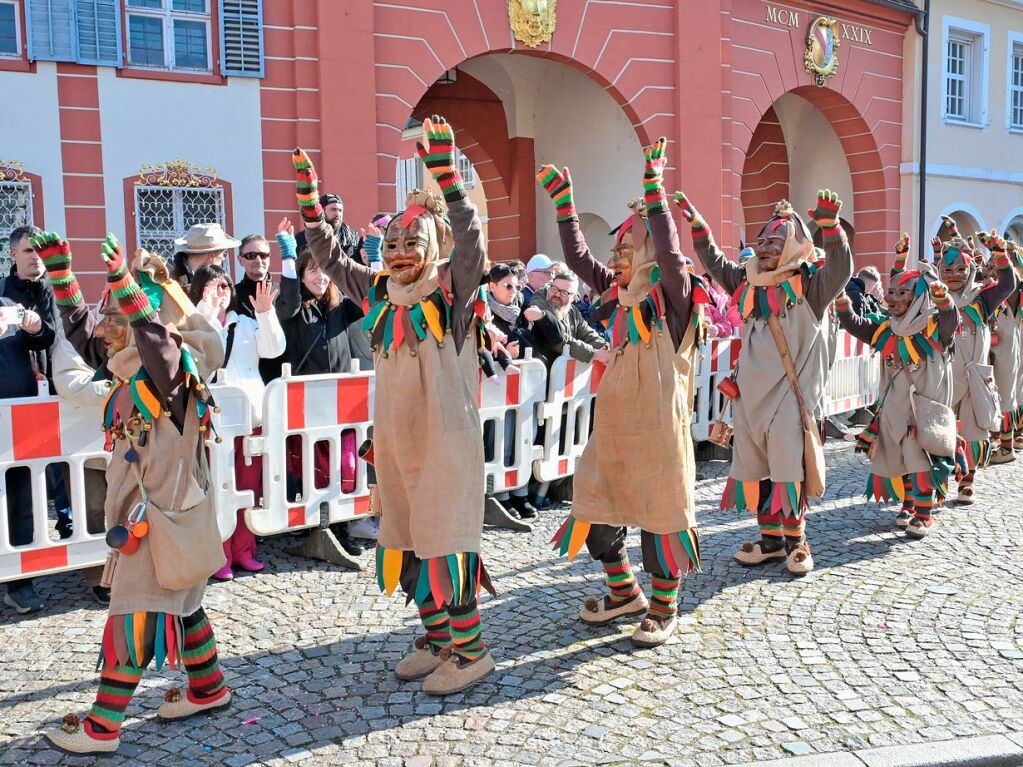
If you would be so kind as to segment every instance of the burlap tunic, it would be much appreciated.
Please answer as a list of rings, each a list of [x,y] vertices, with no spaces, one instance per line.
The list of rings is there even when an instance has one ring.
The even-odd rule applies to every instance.
[[[603,375],[596,399],[594,428],[575,472],[572,516],[581,521],[618,527],[637,527],[654,534],[669,534],[696,528],[694,499],[695,467],[690,428],[696,333],[693,325],[691,285],[673,220],[667,212],[649,216],[649,243],[637,245],[633,266],[634,282],[642,279],[642,253],[652,251],[660,270],[660,280],[653,288],[663,300],[664,330],[652,329],[650,344],[623,342]],[[567,263],[595,292],[604,293],[614,281],[614,273],[592,257],[575,220],[559,225]],[[640,302],[651,292],[648,288],[636,297]],[[637,243],[645,233],[633,228]]]
[[[915,420],[911,392],[915,388],[919,395],[949,407],[952,400],[951,360],[944,352],[921,357],[919,363],[905,364],[897,354],[882,359],[881,406],[878,432],[871,461],[872,472],[879,477],[894,478],[909,473],[929,472],[932,467],[927,455],[917,442],[915,435]],[[913,332],[901,332],[896,335],[910,336],[924,329],[930,316],[936,312],[940,345],[944,351],[952,344],[958,322],[958,312],[953,305],[937,311],[927,295],[921,295],[914,303],[922,304],[919,320],[909,329]],[[840,311],[838,316],[842,328],[865,343],[870,344],[880,324],[852,312],[851,307],[849,311]]]
[[[436,280],[450,287],[452,306],[450,331],[441,347],[430,335],[416,346],[415,357],[406,346],[374,351],[375,376],[374,448],[381,516],[378,544],[383,548],[410,551],[423,560],[463,552],[479,552],[485,499],[482,435],[477,406],[478,368],[476,350],[469,341],[473,318],[472,307],[478,293],[486,256],[482,230],[475,206],[465,199],[448,204],[457,256],[436,266]],[[367,300],[374,273],[348,257],[334,238],[331,228],[323,223],[306,230],[312,257],[345,294],[357,301]]]
[[[91,367],[106,366],[115,377],[128,380],[143,365],[169,410],[153,421],[145,446],[138,445],[139,428],[134,429],[132,440],[117,439],[106,474],[105,520],[107,528],[125,523],[128,515],[142,498],[139,486],[139,475],[153,505],[164,510],[188,510],[198,506],[215,515],[209,488],[208,472],[199,462],[201,440],[198,415],[183,382],[181,363],[182,335],[202,340],[188,347],[204,379],[215,371],[223,361],[223,348],[215,330],[197,312],[171,329],[157,320],[130,329],[135,342],[108,360],[102,343],[92,336],[95,323],[84,305],[61,309],[67,337]],[[181,616],[189,616],[200,608],[206,585],[204,581],[186,590],[174,591],[163,588],[157,580],[150,548],[150,536],[143,537],[136,553],[118,555],[111,587],[110,615],[123,615],[138,612],[159,612]],[[134,467],[124,456],[132,447],[139,458]]]
[[[1021,333],[1020,322],[1016,313],[1011,306],[1002,306],[993,320],[994,330],[992,335],[991,360],[994,370],[994,379],[999,392],[1002,413],[1012,414],[1018,409],[1021,368],[1020,354],[1021,350]],[[995,333],[998,338],[997,344],[993,341]]]
[[[797,401],[787,378],[775,340],[764,318],[751,315],[744,320],[741,350],[736,377],[740,395],[733,403],[733,450],[730,477],[736,481],[749,482],[768,478],[775,482],[802,482],[804,478],[803,455],[803,434]],[[829,344],[825,317],[829,304],[841,293],[852,274],[852,253],[843,239],[825,241],[826,263],[811,274],[805,263],[801,268],[803,297],[779,314],[779,323],[784,332],[807,408],[819,410],[829,372]],[[747,278],[744,266],[729,262],[711,238],[707,246],[696,249],[705,268],[727,291],[734,294]]]

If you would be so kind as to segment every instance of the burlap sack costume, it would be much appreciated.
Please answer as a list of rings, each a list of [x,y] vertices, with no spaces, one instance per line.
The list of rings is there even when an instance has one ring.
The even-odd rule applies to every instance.
[[[696,528],[693,492],[695,473],[690,427],[696,332],[693,312],[691,278],[680,251],[674,222],[668,213],[655,214],[648,219],[638,211],[626,222],[634,242],[633,279],[626,289],[612,283],[615,275],[591,256],[576,225],[563,241],[567,264],[595,291],[602,293],[601,307],[617,299],[617,308],[609,321],[615,355],[603,374],[597,395],[594,428],[575,473],[572,517],[582,522],[639,528],[657,534],[671,534]],[[630,342],[630,330],[638,334],[638,342]]]
[[[450,226],[442,218],[443,203],[424,191],[410,194],[402,225],[417,219],[429,234],[426,269],[415,283],[404,286],[349,259],[325,222],[306,230],[312,257],[346,295],[363,303],[367,311],[364,327],[371,335],[375,369],[374,446],[381,524],[378,545],[378,567],[381,584],[390,592],[397,585],[400,572],[409,566],[402,552],[428,562],[416,582],[430,584],[430,567],[445,581],[435,597],[440,605],[473,599],[480,584],[490,586],[479,556],[484,504],[483,448],[477,401],[479,378],[476,308],[486,255],[481,225],[474,205],[465,198],[449,204]],[[443,573],[450,564],[455,577]],[[449,259],[453,246],[457,255]]]
[[[952,399],[950,348],[959,322],[958,310],[947,297],[937,306],[928,289],[928,282],[936,278],[932,270],[927,273],[909,272],[891,277],[916,290],[917,295],[904,316],[881,320],[858,315],[844,295],[838,302],[838,316],[842,328],[880,353],[882,358],[882,377],[877,415],[860,436],[861,447],[869,452],[872,473],[868,476],[866,496],[883,501],[904,501],[912,490],[904,484],[904,475],[926,475],[930,478],[921,485],[946,494],[948,477],[954,466],[954,455],[930,456],[917,441],[917,428],[926,429],[932,425],[918,422],[929,411],[914,404],[913,395],[949,407]],[[954,445],[954,423],[949,423],[948,441]]]
[[[188,510],[204,504],[215,514],[208,491],[208,473],[199,463],[199,447],[204,439],[199,430],[209,419],[200,415],[207,410],[196,405],[205,390],[202,381],[222,364],[224,349],[216,330],[191,306],[184,294],[176,290],[159,302],[159,321],[131,329],[128,346],[108,359],[99,341],[93,337],[94,321],[85,308],[61,312],[68,338],[87,362],[106,368],[116,383],[130,380],[143,366],[163,402],[153,407],[145,447],[138,445],[145,420],[131,403],[132,395],[128,386],[118,395],[123,427],[108,425],[127,438],[112,440],[113,453],[107,471],[106,528],[125,523],[127,515],[142,498],[139,476],[153,504],[165,510]],[[147,535],[136,554],[118,556],[111,586],[110,615],[126,615],[137,612],[158,612],[181,616],[193,614],[201,605],[205,581],[183,591],[169,591],[157,582]],[[151,297],[160,295],[169,278],[164,261],[140,249],[131,267]],[[187,383],[181,355],[184,351],[194,362],[198,378],[190,375]],[[134,464],[124,458],[130,449],[138,456]],[[219,569],[222,561],[209,565]]]
[[[740,394],[733,404],[733,456],[722,508],[735,507],[756,513],[760,503],[759,482],[769,478],[773,484],[772,506],[787,516],[800,516],[807,503],[803,493],[803,433],[796,398],[788,381],[774,338],[765,319],[770,314],[776,316],[784,333],[807,407],[816,411],[822,400],[829,370],[828,336],[825,317],[830,303],[842,292],[852,273],[852,255],[844,236],[824,239],[825,264],[817,268],[809,262],[817,256],[803,222],[783,202],[764,233],[785,230],[786,243],[776,270],[768,273],[761,272],[755,256],[738,265],[727,260],[710,235],[693,241],[706,271],[734,296],[744,321],[736,378]]]

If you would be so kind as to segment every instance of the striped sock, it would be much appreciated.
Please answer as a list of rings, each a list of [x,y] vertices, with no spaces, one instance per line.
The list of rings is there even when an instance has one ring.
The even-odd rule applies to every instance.
[[[914,474],[905,474],[903,477],[905,492],[902,508],[902,513],[912,513],[914,508],[913,488],[914,488]]]
[[[117,733],[123,723],[125,711],[143,674],[143,669],[130,666],[114,665],[105,665],[100,674],[100,683],[96,698],[87,718],[100,732]]]
[[[481,621],[477,602],[474,598],[468,605],[458,607],[450,606],[448,612],[450,619],[453,652],[462,659],[469,662],[474,661],[486,654],[487,649],[481,633]]]
[[[432,595],[426,598],[423,604],[418,605],[419,615],[426,632],[426,639],[435,649],[439,649],[450,646],[452,642],[448,611],[438,607]]]
[[[662,623],[667,621],[676,616],[678,611],[677,598],[681,580],[681,576],[674,578],[663,578],[656,576],[651,577],[651,596],[648,611],[648,617],[656,619]]]
[[[617,606],[625,603],[635,598],[640,592],[639,584],[633,572],[627,556],[619,560],[602,563],[606,576],[606,583],[611,593],[608,597],[612,606]]]
[[[914,479],[914,486],[913,499],[914,505],[913,516],[926,521],[930,521],[934,504],[935,492],[927,472],[920,472]]]
[[[188,696],[193,699],[207,699],[220,696],[221,691],[226,689],[225,681],[220,667],[213,630],[204,611],[202,607],[193,614],[182,619],[184,630],[184,640],[183,661],[189,682]]]
[[[799,544],[805,541],[805,516],[801,514],[797,516],[783,516],[782,521],[784,530],[785,544],[786,551],[790,552]]]
[[[1014,433],[1012,429],[1007,431],[1002,431],[999,435],[999,440],[1001,451],[1010,452],[1013,450],[1014,438]]]
[[[761,548],[764,553],[778,551],[783,547],[782,516],[780,512],[771,512],[770,507],[770,492],[766,496],[767,502],[763,504],[757,514],[758,524],[761,536]]]

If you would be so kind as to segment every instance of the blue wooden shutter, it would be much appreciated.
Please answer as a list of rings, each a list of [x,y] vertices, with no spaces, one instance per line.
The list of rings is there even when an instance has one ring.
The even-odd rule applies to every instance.
[[[219,6],[220,16],[220,35],[221,73],[226,76],[264,77],[263,45],[262,0],[220,0]]]
[[[76,26],[78,38],[78,62],[85,64],[120,66],[122,62],[120,39],[120,14],[117,0],[76,0]]]
[[[26,0],[27,11],[26,16],[28,35],[28,52],[30,60],[72,61],[76,59],[74,16],[72,0]]]

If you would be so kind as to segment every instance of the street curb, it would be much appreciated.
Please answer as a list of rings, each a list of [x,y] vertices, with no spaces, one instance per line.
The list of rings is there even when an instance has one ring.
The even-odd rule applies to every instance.
[[[761,767],[1023,767],[1023,747],[1007,737],[999,735],[968,738],[928,743],[803,756],[777,760],[755,762]]]

